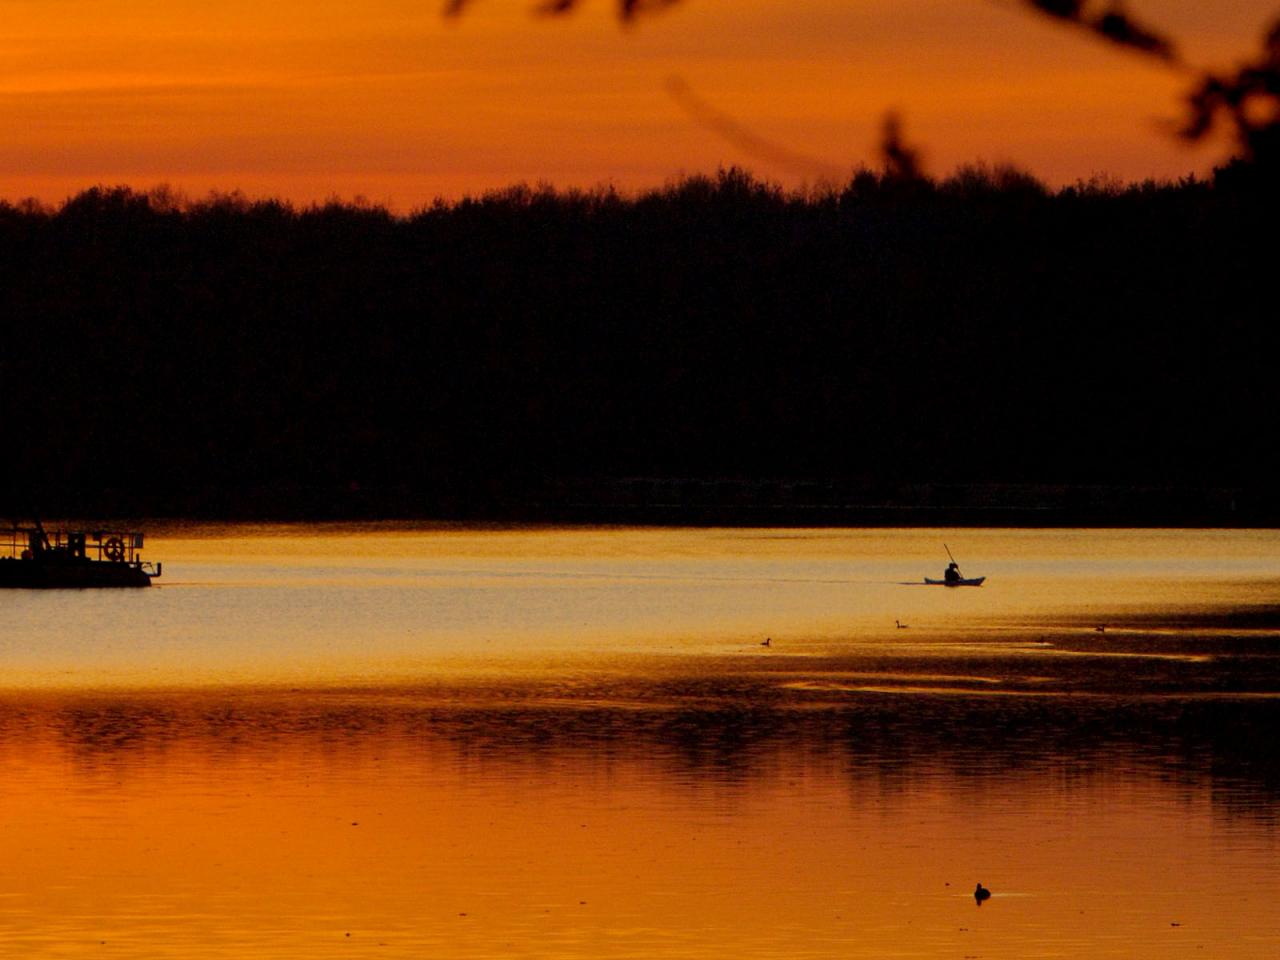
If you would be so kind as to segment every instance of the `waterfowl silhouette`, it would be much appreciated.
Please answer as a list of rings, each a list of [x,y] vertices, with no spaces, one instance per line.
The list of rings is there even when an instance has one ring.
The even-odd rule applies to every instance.
[[[907,629],[909,625],[902,624],[899,620],[895,619],[895,625],[897,629]]]
[[[771,647],[771,638],[766,636],[765,640],[761,641],[760,646]]]
[[[976,903],[980,906],[983,902],[991,897],[991,891],[986,888],[978,881],[974,894]]]

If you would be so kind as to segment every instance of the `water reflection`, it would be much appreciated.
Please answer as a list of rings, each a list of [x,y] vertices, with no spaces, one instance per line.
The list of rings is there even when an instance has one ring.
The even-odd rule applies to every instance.
[[[494,955],[507,947],[546,956],[721,955],[877,956],[946,954],[979,929],[957,910],[979,874],[997,891],[985,946],[997,955],[1028,955],[1068,930],[1082,948],[1117,947],[1128,956],[1168,956],[1148,940],[1189,864],[1203,881],[1238,891],[1275,882],[1280,773],[1268,744],[1280,707],[1271,700],[1091,697],[1003,698],[819,692],[767,673],[724,681],[703,674],[607,677],[594,681],[293,691],[264,689],[91,695],[39,693],[8,699],[0,711],[0,796],[11,827],[0,878],[17,896],[0,900],[9,945],[49,952],[102,935],[127,956],[233,956],[246,950],[314,955]],[[1094,882],[1099,869],[1125,888],[1142,915],[1082,925],[1076,912],[1091,905],[1070,890]],[[1275,938],[1246,949],[1210,911],[1180,903],[1175,918],[1220,956],[1263,957]],[[1280,921],[1272,902],[1256,900],[1233,921],[1264,932]],[[764,902],[744,884],[774,891]]]
[[[964,674],[826,674],[824,680],[783,673],[731,678],[704,675],[603,678],[596,683],[487,685],[289,691],[265,689],[88,695],[26,695],[0,704],[0,750],[6,755],[45,751],[85,768],[108,765],[135,772],[163,765],[171,752],[202,762],[259,758],[285,749],[297,754],[392,755],[494,765],[500,776],[535,775],[544,763],[586,767],[619,763],[644,764],[672,782],[712,782],[749,792],[783,766],[821,761],[851,780],[892,774],[898,782],[1001,780],[1013,771],[1070,775],[1092,770],[1204,787],[1218,801],[1266,820],[1280,812],[1280,753],[1267,746],[1280,718],[1280,697],[1204,696],[1100,693],[990,697],[983,688],[1003,681]]]
[[[19,685],[0,695],[0,952],[21,956],[229,957],[857,957],[1206,956],[1268,960],[1280,953],[1280,908],[1269,894],[1280,881],[1280,631],[1270,570],[1274,541],[1246,540],[1247,578],[1236,561],[1197,595],[1152,602],[1131,541],[1104,543],[1100,562],[1111,572],[1047,594],[1033,577],[963,598],[892,586],[830,589],[848,536],[765,534],[751,540],[680,532],[656,562],[633,542],[592,533],[593,561],[572,538],[532,559],[497,552],[481,559],[516,573],[542,567],[537,587],[518,586],[500,613],[470,610],[476,556],[435,561],[428,579],[453,585],[423,587],[414,545],[392,559],[415,586],[362,586],[368,570],[306,577],[334,562],[333,546],[275,544],[267,574],[236,558],[217,589],[196,585],[122,602],[95,596],[21,600],[0,647],[26,670],[46,635],[60,658],[82,653],[81,673]],[[172,664],[151,681],[121,685],[125,623],[138,638],[129,656]],[[108,650],[34,627],[52,610],[69,633],[107,637]],[[440,649],[415,624],[442,609],[452,618]],[[503,621],[532,597],[534,626],[508,634]],[[607,586],[555,572],[611,563]],[[1042,538],[1023,564],[1081,548]],[[626,572],[637,563],[680,580],[646,579],[638,595]],[[801,554],[761,559],[736,553],[746,541]],[[309,675],[263,668],[272,657],[306,659]],[[333,665],[353,649],[369,652],[363,674]],[[1193,538],[1186,554],[1217,570],[1214,550]],[[725,628],[717,612],[742,600],[749,614]],[[842,610],[839,624],[810,609],[816,597]],[[230,682],[221,665],[235,662],[254,682]],[[995,892],[978,912],[972,893],[978,880]],[[545,624],[568,624],[565,635],[543,643]],[[687,603],[666,619],[660,598]],[[156,630],[137,632],[137,617],[155,617]]]

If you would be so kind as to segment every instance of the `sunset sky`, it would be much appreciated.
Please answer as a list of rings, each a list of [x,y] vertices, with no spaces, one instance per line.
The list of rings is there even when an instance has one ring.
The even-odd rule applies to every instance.
[[[273,0],[0,0],[0,199],[34,196],[53,203],[92,184],[169,185],[197,197],[212,189],[309,201],[360,196],[401,209],[524,181],[586,187],[606,182],[630,190],[733,163],[789,185],[841,178],[861,163],[873,163],[882,114],[896,108],[935,175],[968,161],[1014,162],[1055,184],[1102,174],[1131,180],[1204,171],[1225,156],[1222,142],[1190,149],[1170,133],[1187,79],[1027,12],[1011,0],[689,0],[626,28],[617,24],[612,1],[586,0],[579,14],[554,20],[532,16],[528,0],[475,0],[466,17],[447,21],[433,0]],[[1276,0],[1133,0],[1129,11],[1175,36],[1192,63],[1223,68],[1254,52]],[[764,152],[725,136],[689,105],[697,102],[776,148]]]

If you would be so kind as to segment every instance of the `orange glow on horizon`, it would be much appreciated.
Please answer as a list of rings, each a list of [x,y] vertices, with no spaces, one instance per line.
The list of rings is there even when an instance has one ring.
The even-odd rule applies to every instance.
[[[922,0],[908,7],[883,1],[818,0],[798,6],[778,0],[690,1],[622,30],[602,0],[558,21],[533,17],[525,0],[478,0],[461,20],[444,20],[437,6],[404,0],[320,4],[130,0],[102,3],[19,0],[10,4],[0,60],[0,113],[10,134],[0,152],[0,198],[56,201],[94,184],[170,185],[197,197],[210,190],[281,196],[300,202],[359,195],[401,209],[526,181],[585,188],[608,182],[626,190],[656,186],[674,177],[736,163],[791,186],[840,177],[862,164],[875,164],[879,123],[886,109],[898,109],[935,175],[972,161],[1015,162],[1054,184],[1103,173],[1126,179],[1179,176],[1222,160],[1223,143],[1191,149],[1170,134],[1188,80],[1008,5],[972,0]],[[1136,14],[1174,34],[1192,62],[1219,67],[1252,53],[1273,6],[1270,0],[1247,0],[1225,12],[1133,3]],[[694,120],[667,91],[677,77],[701,100],[783,151],[815,159],[810,166],[755,154]]]

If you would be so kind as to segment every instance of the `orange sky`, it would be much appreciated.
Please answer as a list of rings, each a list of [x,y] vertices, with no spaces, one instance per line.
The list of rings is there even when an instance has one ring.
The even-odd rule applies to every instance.
[[[630,189],[735,162],[790,185],[841,176],[860,163],[873,162],[881,115],[896,107],[934,174],[972,160],[1015,162],[1056,183],[1100,173],[1131,179],[1205,170],[1222,157],[1222,145],[1190,149],[1168,134],[1185,80],[1025,12],[1007,0],[692,0],[623,30],[612,17],[612,0],[586,0],[579,15],[554,21],[531,17],[527,0],[477,0],[462,21],[443,21],[438,2],[422,0],[1,0],[0,13],[0,198],[32,196],[55,202],[93,183],[168,184],[195,196],[213,189],[285,196],[298,201],[361,195],[402,209],[524,180],[587,187],[606,181]],[[1129,10],[1174,34],[1196,63],[1226,65],[1252,52],[1277,0],[1131,0]],[[813,159],[789,163],[750,151],[695,121],[668,90],[676,77],[700,100],[786,152]]]

